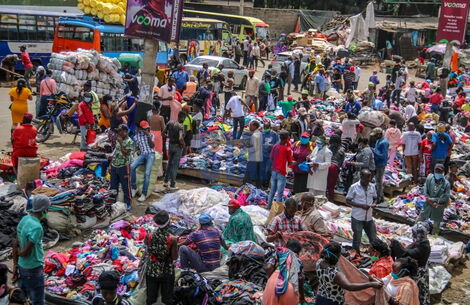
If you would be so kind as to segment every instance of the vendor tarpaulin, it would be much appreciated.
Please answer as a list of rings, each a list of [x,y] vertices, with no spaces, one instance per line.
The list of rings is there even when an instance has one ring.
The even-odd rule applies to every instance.
[[[420,17],[412,18],[414,17],[405,18],[383,17],[376,17],[376,28],[382,30],[390,32],[396,32],[402,30],[437,30],[437,24],[438,20],[437,17]]]
[[[300,32],[304,32],[310,29],[320,29],[324,24],[332,19],[338,12],[334,11],[309,11],[299,10]]]
[[[356,42],[368,41],[367,40],[368,36],[369,36],[368,32],[368,28],[366,26],[365,21],[361,14],[360,14],[350,17],[351,31],[346,41],[345,47],[349,47],[351,43]]]

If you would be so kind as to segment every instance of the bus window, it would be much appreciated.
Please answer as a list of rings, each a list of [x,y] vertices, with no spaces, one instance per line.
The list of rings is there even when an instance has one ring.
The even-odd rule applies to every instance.
[[[17,15],[12,15],[0,14],[0,41],[8,41],[6,40],[14,41],[18,40]]]
[[[249,26],[243,25],[243,35],[246,36],[250,36],[248,37],[252,38],[254,37],[253,28]]]
[[[216,31],[202,28],[181,28],[180,40],[195,40],[193,39],[202,40],[218,40],[217,36]]]
[[[101,52],[109,52],[116,51],[115,36],[115,34],[111,33],[101,33],[101,41],[100,39],[101,47]]]
[[[37,25],[38,29],[37,38],[40,41],[52,41],[54,37],[54,31],[56,18],[55,17],[45,16],[37,16]]]
[[[85,27],[76,26],[70,25],[60,25],[59,27],[58,36],[59,38],[63,38],[72,40],[76,40],[86,42],[93,42],[94,35],[93,34],[93,30],[89,28]]]
[[[19,40],[24,41],[36,41],[37,39],[36,19],[35,16],[25,15],[19,15],[18,27],[19,29]]]

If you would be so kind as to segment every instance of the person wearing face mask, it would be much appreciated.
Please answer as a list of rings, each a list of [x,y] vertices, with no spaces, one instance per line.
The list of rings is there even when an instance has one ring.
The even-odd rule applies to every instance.
[[[444,176],[444,165],[440,163],[437,163],[434,169],[434,174],[430,174],[427,178],[424,187],[424,193],[426,200],[424,207],[419,216],[418,220],[422,221],[430,219],[434,222],[432,234],[438,234],[440,230],[440,225],[443,220],[443,215],[450,198],[450,183]]]
[[[271,178],[271,170],[272,160],[273,160],[270,156],[273,148],[275,144],[279,143],[279,138],[278,134],[271,129],[271,121],[265,120],[263,124],[262,140],[263,142],[263,155],[262,170],[264,173],[264,179],[263,183],[266,187],[268,185]]]
[[[294,164],[291,147],[290,148],[289,136],[287,131],[281,131],[279,134],[280,143],[274,145],[270,151],[270,155],[266,157],[272,162],[272,166],[268,169],[272,170],[271,179],[271,185],[268,200],[268,209],[270,209],[273,200],[276,193],[278,194],[276,200],[281,203],[286,182],[287,171],[286,170],[287,166]]]
[[[313,145],[310,141],[310,134],[307,132],[303,132],[300,137],[300,139],[293,144],[293,158],[296,164],[293,168],[294,176],[294,180],[293,193],[295,194],[305,192],[307,191],[307,185],[309,168],[308,164],[306,164],[308,156],[310,155],[313,150]]]
[[[94,118],[91,107],[93,101],[91,93],[85,92],[82,100],[79,104],[78,109],[78,117],[81,137],[80,146],[80,151],[84,151],[88,150],[87,140],[87,136],[88,132],[92,127],[94,123]]]
[[[20,283],[20,288],[26,292],[33,305],[43,305],[45,301],[44,275],[43,271],[44,257],[44,252],[42,243],[42,239],[44,235],[44,231],[40,221],[46,218],[48,209],[50,205],[50,201],[48,197],[44,195],[34,195],[31,199],[31,209],[28,214],[21,219],[17,227],[17,238],[13,242],[13,261],[14,265],[12,282],[16,282],[19,277]]]
[[[386,277],[382,278],[384,284],[384,288],[389,298],[390,305],[420,305],[419,294],[419,289],[412,277],[416,275],[417,271],[417,264],[414,259],[407,257],[405,258],[401,258],[394,263],[392,267],[393,271],[391,274]]]
[[[431,231],[434,223],[430,220],[422,222],[419,222],[411,228],[413,242],[405,248],[395,239],[391,239],[391,256],[395,259],[406,257],[408,257],[416,260],[418,264],[418,269],[415,277],[419,290],[420,305],[430,305],[429,282],[429,269],[428,262],[431,251],[430,243],[427,236]]]
[[[316,195],[326,195],[326,191],[328,172],[332,157],[332,153],[326,145],[325,142],[326,142],[325,138],[323,136],[316,138],[316,146],[308,158],[310,165],[310,170],[307,183],[307,186],[310,192]]]
[[[360,181],[353,184],[349,189],[346,198],[346,203],[352,207],[351,219],[351,223],[353,234],[352,248],[356,250],[359,254],[360,250],[360,245],[362,237],[362,231],[365,231],[370,241],[376,240],[376,227],[375,222],[372,216],[373,208],[377,207],[377,195],[375,187],[371,182],[372,175],[370,171],[364,168],[360,173]]]
[[[351,165],[356,167],[356,173],[355,171],[353,182],[359,181],[360,176],[359,174],[362,169],[366,169],[371,172],[375,171],[375,165],[374,154],[371,148],[369,147],[367,138],[361,138],[358,142],[358,151],[355,157],[355,161],[348,161],[346,165]]]
[[[299,140],[301,134],[305,132],[309,132],[309,124],[307,116],[307,112],[305,108],[302,107],[298,109],[298,120],[295,121],[291,126],[291,131],[290,129],[291,134],[295,141]]]

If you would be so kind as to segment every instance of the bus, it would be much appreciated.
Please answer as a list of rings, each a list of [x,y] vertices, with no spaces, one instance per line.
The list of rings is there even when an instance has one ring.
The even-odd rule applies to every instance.
[[[222,21],[227,22],[230,26],[232,35],[240,40],[242,40],[249,36],[252,39],[267,39],[269,35],[269,30],[268,32],[269,25],[265,23],[260,19],[252,17],[248,17],[236,15],[223,14],[219,13],[184,9],[183,12],[183,16],[188,17],[207,18],[211,18]]]
[[[93,49],[108,57],[117,58],[122,54],[139,54],[143,59],[144,47],[144,40],[139,38],[132,38],[124,35],[124,29],[123,25],[102,23],[97,19],[87,16],[80,18],[61,18],[56,26],[52,48],[52,52],[73,51],[80,49]],[[166,68],[168,61],[168,55],[167,44],[163,42],[159,42],[159,51],[157,55],[156,62],[158,68],[162,69]]]
[[[60,18],[68,18],[80,16],[78,13],[66,13],[62,8],[59,12],[41,11],[41,7],[26,7],[29,9],[23,9],[13,8],[9,6],[0,6],[0,62],[7,55],[15,54],[20,55],[19,47],[25,45],[32,61],[35,66],[41,65],[46,66],[50,59],[54,34],[54,30]],[[24,69],[20,60],[15,67],[16,71]]]
[[[231,42],[232,37],[228,23],[219,20],[204,18],[183,17],[181,25],[179,48],[180,55],[185,62],[192,59],[196,56],[201,55],[214,55],[221,56],[231,49]],[[177,44],[171,43],[172,48]]]

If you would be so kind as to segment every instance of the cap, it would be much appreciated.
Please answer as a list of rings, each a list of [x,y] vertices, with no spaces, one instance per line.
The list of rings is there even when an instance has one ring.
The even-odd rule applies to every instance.
[[[370,135],[383,134],[383,130],[381,128],[377,127],[375,128],[371,131]]]
[[[154,215],[153,219],[156,224],[158,228],[162,228],[166,227],[169,223],[169,221],[170,221],[168,212],[164,210],[158,210],[156,214]]]
[[[302,107],[298,109],[298,113],[301,115],[305,115],[307,112],[305,108],[303,107]]]
[[[122,124],[120,125],[119,125],[117,129],[118,131],[122,130],[126,130],[124,131],[128,132],[128,128],[127,125],[123,124]]]
[[[237,208],[237,209],[241,207],[241,205],[239,201],[235,199],[231,199],[228,204],[229,207],[232,207]]]
[[[39,195],[34,195],[31,199],[32,203],[32,207],[31,211],[36,213],[46,211],[50,205],[50,202],[49,197],[46,196],[41,194],[37,194]]]
[[[316,143],[319,144],[324,144],[326,141],[325,137],[319,137],[316,139]]]
[[[368,85],[369,86],[375,86],[373,82],[369,82]]]
[[[355,70],[355,67],[353,66],[351,66],[349,70],[352,72],[356,71]]]
[[[293,96],[291,95],[290,94],[287,98],[288,101],[292,101],[293,100]]]
[[[85,83],[83,86],[87,86],[92,87],[92,82],[89,80],[86,82]]]
[[[444,171],[444,165],[442,163],[438,163],[436,164],[434,169],[437,170]]]
[[[301,91],[301,95],[308,95],[309,93],[310,92],[306,89],[304,89]]]
[[[38,66],[37,68],[37,72],[41,71],[45,71],[45,70],[44,66]]]
[[[302,132],[301,135],[301,137],[305,137],[310,138],[310,133],[308,132]]]
[[[25,113],[24,113],[23,117],[26,119],[32,120],[33,118],[33,114],[27,112]]]
[[[144,129],[146,129],[150,127],[149,123],[146,121],[144,120],[140,122],[139,126]]]
[[[119,283],[120,279],[119,273],[116,271],[103,271],[99,277],[99,283],[100,289],[105,290],[115,290],[117,287]]]
[[[212,222],[213,218],[208,214],[204,213],[199,216],[199,223],[202,225],[208,224]]]

